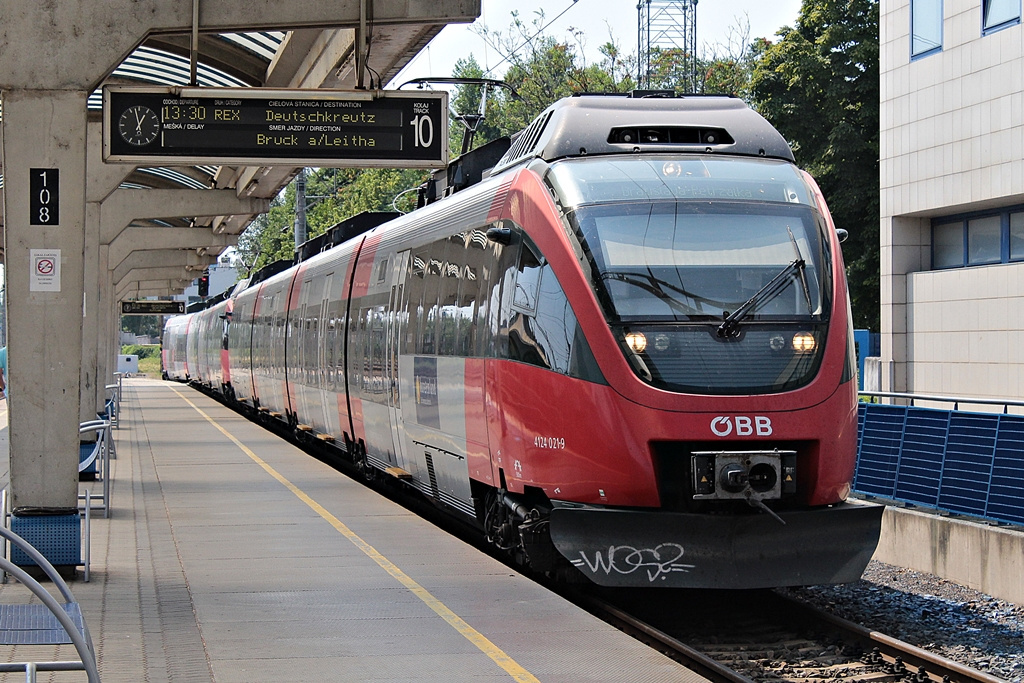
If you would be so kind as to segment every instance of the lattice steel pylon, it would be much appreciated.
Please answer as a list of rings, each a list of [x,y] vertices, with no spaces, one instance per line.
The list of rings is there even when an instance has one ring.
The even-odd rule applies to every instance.
[[[697,82],[696,15],[697,0],[639,0],[637,7],[638,13],[638,86],[642,89],[682,86],[687,92],[696,92]],[[658,68],[667,65],[658,63],[661,56],[671,56],[672,67],[670,71]]]

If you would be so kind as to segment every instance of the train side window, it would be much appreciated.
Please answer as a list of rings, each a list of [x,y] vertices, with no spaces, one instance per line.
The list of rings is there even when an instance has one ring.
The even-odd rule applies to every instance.
[[[488,336],[487,332],[488,300],[491,285],[490,278],[500,251],[493,251],[503,246],[487,239],[485,231],[480,229],[470,231],[467,247],[467,272],[463,280],[462,296],[466,307],[472,306],[469,320],[464,320],[468,328],[464,341],[468,346],[463,355],[468,356],[485,356]]]
[[[424,293],[422,308],[423,324],[421,353],[427,355],[437,354],[437,333],[439,301],[445,244],[443,240],[431,244],[430,257],[426,264]]]
[[[477,327],[477,297],[479,289],[477,270],[467,264],[462,270],[460,281],[459,306],[457,311],[459,332],[456,344],[455,354],[461,357],[468,357],[473,355],[476,347]]]
[[[521,243],[517,241],[508,246],[495,250],[495,257],[491,262],[495,264],[494,271],[489,279],[490,284],[488,306],[486,351],[484,356],[500,358],[509,358],[509,328],[513,311],[513,299]],[[514,235],[521,234],[518,228],[509,223]]]
[[[407,329],[407,341],[405,353],[410,354],[416,354],[421,352],[424,321],[423,303],[426,283],[426,266],[430,254],[421,252],[413,255],[410,260],[408,276],[405,281],[406,299],[408,308]]]
[[[438,355],[456,355],[456,344],[459,334],[460,283],[463,273],[462,266],[466,257],[465,241],[461,235],[454,235],[447,240],[444,253],[445,259],[442,266],[439,305],[439,336]]]
[[[513,307],[524,313],[532,313],[536,311],[538,293],[540,288],[542,269],[541,260],[534,251],[531,245],[524,242],[521,249],[515,285],[515,293],[513,299]]]

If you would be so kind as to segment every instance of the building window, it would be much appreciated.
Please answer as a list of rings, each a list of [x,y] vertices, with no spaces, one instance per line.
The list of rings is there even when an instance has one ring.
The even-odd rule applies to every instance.
[[[911,0],[911,54],[913,58],[924,56],[941,50],[942,42],[943,5],[942,0]]]
[[[934,269],[954,267],[960,267],[964,265],[964,245],[963,222],[942,224],[933,224],[932,233],[932,261]]]
[[[1021,0],[983,0],[983,34],[1019,24],[1021,20]]]
[[[1001,262],[1001,216],[996,215],[972,219],[967,221],[968,243],[968,265],[976,265]]]
[[[1024,206],[1017,206],[1006,209],[932,219],[932,269],[940,269],[1024,261]]]
[[[1011,260],[1024,259],[1024,212],[1010,213],[1009,238],[1009,255]]]

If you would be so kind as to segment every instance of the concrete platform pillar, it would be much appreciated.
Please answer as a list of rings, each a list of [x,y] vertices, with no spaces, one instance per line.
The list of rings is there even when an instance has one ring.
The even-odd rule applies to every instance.
[[[103,304],[99,283],[101,275],[99,268],[99,205],[90,201],[86,206],[86,214],[83,259],[84,268],[82,322],[82,363],[80,379],[80,413],[79,417],[82,422],[95,419],[98,411],[102,409],[102,403],[96,403],[98,385],[102,385],[105,379],[98,374],[99,309]]]
[[[120,306],[114,294],[113,277],[109,263],[109,246],[101,245],[99,249],[100,254],[99,265],[99,283],[101,304],[99,308],[97,362],[97,373],[101,380],[97,384],[97,402],[102,406],[107,398],[106,385],[115,383],[114,373],[117,368],[115,357],[120,350]]]
[[[112,357],[116,350],[117,337],[109,341],[108,323],[110,316],[108,308],[117,306],[117,302],[112,299],[110,275],[108,268],[108,248],[102,237],[103,224],[103,202],[117,191],[120,184],[135,168],[130,165],[104,163],[102,157],[102,125],[98,122],[88,122],[86,162],[87,166],[85,256],[85,301],[83,313],[83,346],[81,398],[81,421],[95,419],[97,412],[104,410],[106,399],[106,385],[113,383]]]
[[[82,344],[86,154],[86,108],[88,92],[72,90],[8,90],[3,93],[3,145],[6,276],[7,281],[10,448],[10,478],[13,507],[77,508],[80,395]]]

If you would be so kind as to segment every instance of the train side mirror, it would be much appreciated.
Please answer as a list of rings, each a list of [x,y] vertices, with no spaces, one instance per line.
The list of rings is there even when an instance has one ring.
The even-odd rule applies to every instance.
[[[512,240],[512,229],[505,227],[491,227],[486,232],[486,237],[491,241],[507,246],[511,244]]]
[[[849,237],[849,233],[846,229],[838,228],[837,227],[836,231],[839,242],[842,243],[846,241]]]

